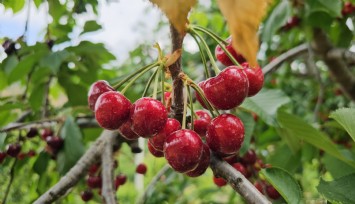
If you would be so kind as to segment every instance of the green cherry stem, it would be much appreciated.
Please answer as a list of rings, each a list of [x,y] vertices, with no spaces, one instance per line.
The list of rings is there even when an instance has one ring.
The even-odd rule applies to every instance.
[[[190,35],[193,37],[199,48],[199,50],[201,57],[204,67],[206,76],[206,78],[210,78],[210,74],[207,66],[205,54],[204,55],[203,48],[202,49],[201,45],[195,35]]]
[[[154,85],[153,94],[153,98],[156,99],[157,97],[158,86],[160,85],[158,85],[159,81],[159,70],[161,70],[164,65],[165,64],[161,64],[156,71],[157,71],[157,74],[155,76]]]
[[[142,72],[144,73],[157,66],[161,63],[160,62],[157,62],[150,64],[139,69],[134,72],[121,81],[112,87],[116,90],[119,89],[122,85],[134,77],[138,74],[140,74]]]
[[[163,105],[165,106],[165,95],[164,97],[165,91],[164,92],[165,82],[165,71],[164,67],[165,66],[161,67],[161,84],[162,94],[161,92],[162,97],[161,100]]]
[[[159,69],[156,69],[151,76],[148,81],[143,92],[142,97],[146,97],[149,89],[152,82],[155,78],[156,74],[158,73]]]
[[[199,86],[193,82],[189,82],[191,83],[189,85],[196,91],[203,101],[204,104],[206,104],[208,109],[213,117],[215,117],[217,116],[213,113],[217,113],[217,115],[220,115],[217,109],[214,108],[206,98],[203,93],[203,92]]]
[[[186,129],[186,122],[187,106],[187,92],[185,92],[187,91],[183,92],[183,97],[184,101],[183,112],[182,129]],[[184,82],[184,86],[186,87],[187,86],[186,82]]]
[[[190,86],[186,86],[188,96],[189,96],[190,109],[191,113],[191,128],[193,131],[194,127],[194,110],[193,106],[192,95],[190,90]]]
[[[190,25],[192,28],[207,34],[211,36],[212,38],[212,36],[220,41],[225,45],[228,45],[228,42],[227,42],[216,34],[212,32],[212,31],[198,25]]]

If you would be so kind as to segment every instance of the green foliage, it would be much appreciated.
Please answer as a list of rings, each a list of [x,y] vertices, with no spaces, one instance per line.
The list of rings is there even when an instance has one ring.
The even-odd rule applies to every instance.
[[[348,133],[353,140],[354,142],[355,140],[355,109],[353,108],[341,108],[343,109],[339,109],[331,113],[330,118],[332,118],[336,120]]]

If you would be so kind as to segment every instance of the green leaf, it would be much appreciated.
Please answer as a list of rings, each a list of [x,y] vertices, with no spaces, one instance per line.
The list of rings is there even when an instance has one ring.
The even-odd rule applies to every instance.
[[[70,116],[68,116],[61,130],[60,136],[64,139],[64,150],[62,155],[60,156],[63,163],[61,164],[61,168],[58,167],[61,175],[65,174],[72,166],[74,166],[83,154],[85,150],[84,146],[82,142],[82,134],[78,126],[75,122],[73,118]]]
[[[290,102],[290,98],[284,94],[281,90],[274,90],[262,89],[258,94],[250,98],[245,99],[241,106],[242,107],[246,109],[254,112],[268,124],[272,126],[276,126],[276,119],[275,119],[277,111],[281,106]]]
[[[70,53],[68,51],[64,50],[60,51],[59,51],[51,53],[45,57],[40,61],[40,66],[45,67],[49,67],[51,70],[53,74],[57,74],[59,70],[60,66],[64,61],[70,57]]]
[[[7,8],[13,9],[11,10],[15,13],[17,13],[19,11],[23,8],[25,4],[25,0],[4,0],[3,3],[6,9]]]
[[[274,168],[270,168],[262,169],[260,172],[270,184],[272,184],[276,190],[280,193],[287,203],[294,204],[298,204],[301,202],[302,198],[302,192],[300,187],[295,179],[286,171],[280,168],[272,167]]]
[[[2,68],[4,72],[8,75],[12,72],[12,70],[16,67],[19,62],[18,58],[16,56],[12,55],[8,57],[2,62]]]
[[[3,151],[5,147],[6,143],[5,145],[6,136],[7,138],[7,133],[3,132],[0,132],[0,151]]]
[[[327,199],[332,202],[334,202],[346,204],[351,204],[355,203],[355,193],[354,189],[355,179],[355,173],[354,173],[329,182],[325,181],[321,179],[319,184],[317,187],[318,192],[324,196]]]
[[[333,178],[339,178],[346,175],[353,173],[355,173],[355,168],[351,166],[328,154],[324,154],[322,160],[325,166],[326,170],[330,172],[331,173]]]
[[[80,34],[80,35],[86,33],[96,31],[102,28],[102,26],[97,23],[96,20],[90,20],[92,21],[87,21],[84,26],[83,30]]]
[[[273,166],[277,166],[278,167],[286,170],[290,172],[295,172],[297,169],[301,164],[301,157],[300,155],[301,151],[296,152],[298,153],[293,153],[290,149],[286,144],[285,144],[276,147],[274,152],[272,152],[268,158],[267,163],[269,163]]]
[[[251,137],[254,130],[255,124],[254,118],[253,117],[250,113],[244,112],[238,112],[236,115],[241,119],[244,125],[245,133],[244,140],[239,152],[240,155],[243,155],[248,151],[250,144]]]
[[[39,8],[39,7],[43,1],[44,0],[34,0],[34,2],[37,8]]]
[[[30,95],[29,100],[31,108],[38,111],[42,106],[44,102],[45,92],[45,88],[46,84],[44,83],[40,83],[42,84],[38,84],[32,91]]]
[[[309,1],[305,1],[306,5],[306,7],[309,13],[318,12],[320,11],[328,13],[330,16],[335,17],[339,17],[341,16],[342,2],[339,0],[307,0]]]
[[[2,90],[7,87],[8,83],[7,81],[7,77],[4,71],[0,70],[0,90]]]
[[[45,152],[41,152],[38,156],[33,166],[33,169],[35,173],[36,173],[41,177],[46,170],[48,166],[48,164],[50,160],[50,156],[49,154]]]
[[[278,121],[282,128],[287,129],[292,136],[304,141],[318,148],[323,150],[333,156],[355,167],[355,162],[345,157],[326,135],[313,127],[298,117],[283,111],[279,111],[277,117]]]
[[[355,108],[341,108],[331,113],[329,117],[334,119],[346,130],[353,140],[354,142],[355,140]]]
[[[282,140],[286,142],[290,149],[294,154],[300,150],[301,146],[301,145],[298,138],[297,137],[293,137],[292,133],[290,133],[287,129],[279,128],[274,129],[276,130],[278,134],[282,139]]]
[[[264,27],[262,34],[262,40],[268,42],[270,41],[272,37],[277,31],[280,28],[286,23],[288,19],[291,14],[291,7],[289,1],[285,0],[282,0],[272,11],[272,12],[266,21]]]

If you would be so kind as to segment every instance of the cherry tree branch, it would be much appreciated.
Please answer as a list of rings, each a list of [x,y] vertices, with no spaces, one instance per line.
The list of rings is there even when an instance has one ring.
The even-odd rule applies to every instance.
[[[327,57],[331,59],[340,59],[344,61],[349,65],[354,65],[355,63],[355,53],[350,51],[346,49],[338,48],[334,48],[330,50],[329,50],[327,54]]]
[[[114,187],[114,181],[113,168],[114,164],[113,157],[113,146],[115,138],[116,137],[111,137],[106,140],[104,145],[104,149],[101,156],[102,166],[102,175],[103,181],[102,192],[104,203],[109,204],[113,204],[117,203]]]

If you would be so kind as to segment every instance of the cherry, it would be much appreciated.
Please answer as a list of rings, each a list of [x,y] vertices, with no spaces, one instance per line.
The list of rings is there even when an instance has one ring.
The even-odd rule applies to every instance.
[[[147,170],[147,166],[143,163],[140,163],[136,168],[136,173],[141,174],[145,175],[143,174],[145,174]]]
[[[292,16],[292,17],[288,19],[287,23],[281,28],[282,30],[287,31],[299,25],[301,20],[298,16]]]
[[[231,165],[238,162],[239,160],[239,156],[238,158],[237,154],[232,154],[234,155],[230,155],[223,157],[223,160],[230,164]]]
[[[181,126],[179,121],[173,118],[168,118],[163,129],[162,129],[155,135],[151,138],[150,137],[149,141],[154,148],[159,151],[163,151],[165,141],[167,136],[171,134],[171,133],[180,129],[181,129]]]
[[[130,101],[123,95],[121,93],[114,91],[109,91],[100,95],[96,102],[95,109],[95,115],[96,119],[100,126],[106,129],[111,130],[115,130],[119,128],[123,123],[127,121],[129,117],[129,113],[131,105]]]
[[[7,155],[8,155],[12,157],[18,157],[16,156],[20,153],[22,146],[18,143],[13,143],[15,144],[11,144],[7,146],[7,153],[6,151]]]
[[[215,77],[210,78],[205,81],[199,83],[199,85],[204,92],[205,96],[212,105],[218,109],[225,110],[231,109],[236,107],[242,103],[247,96],[249,88],[249,84],[247,76],[244,71],[240,67],[234,66],[230,66],[225,69],[221,72]],[[198,95],[197,98],[201,104],[205,107],[204,103]]]
[[[27,156],[27,154],[23,152],[21,152],[17,155],[17,159],[22,160]]]
[[[264,194],[263,190],[263,186],[264,186],[262,182],[258,181],[257,180],[254,184],[254,185],[258,191],[262,193],[263,194]]]
[[[7,155],[5,152],[0,152],[0,164],[3,162]]]
[[[45,140],[46,140],[47,137],[51,136],[55,135],[54,134],[53,130],[46,128],[48,129],[44,129],[41,135],[42,139]]]
[[[81,192],[81,196],[82,200],[86,202],[92,199],[93,198],[93,194],[91,190],[86,190]]]
[[[213,119],[211,123],[208,127],[206,138],[207,143],[211,150],[223,155],[229,155],[236,154],[240,148],[244,139],[244,126],[241,120],[237,117],[231,114],[223,114]]]
[[[37,134],[38,136],[38,129],[36,128],[32,128],[34,127],[30,128],[30,130],[28,131],[26,136],[29,138],[32,138],[36,136]]]
[[[342,12],[341,10],[343,16],[351,14],[354,10],[354,8],[351,2],[345,2],[344,7],[343,5]]]
[[[209,165],[210,161],[210,151],[209,147],[205,144],[203,146],[203,152],[200,161],[195,169],[186,173],[187,176],[192,177],[197,177],[203,174],[207,169]]]
[[[248,62],[246,62],[241,65],[243,67],[249,82],[248,97],[256,95],[261,89],[263,87],[264,79],[264,75],[261,68],[259,66],[251,67]]]
[[[87,186],[91,188],[101,188],[102,184],[102,180],[101,176],[89,176],[87,180]]]
[[[159,158],[160,157],[164,157],[164,152],[156,149],[155,148],[148,139],[148,143],[147,144],[149,152],[154,156]]]
[[[227,183],[227,181],[222,178],[213,177],[213,182],[219,187],[225,186]]]
[[[272,186],[271,185],[267,185],[266,188],[266,192],[267,194],[270,198],[275,200],[280,198],[281,196],[277,190]]]
[[[49,146],[54,150],[58,150],[63,146],[64,142],[64,141],[61,137],[55,136],[51,136],[46,138],[46,142],[48,145]]]
[[[176,171],[183,173],[193,170],[197,167],[201,159],[203,151],[203,143],[200,137],[197,133],[192,130],[183,129],[174,132],[169,135],[166,139],[164,146],[164,153],[165,157],[172,168]]]
[[[238,171],[246,177],[248,177],[248,173],[247,170],[244,165],[238,162],[239,163],[234,163],[232,166]]]
[[[207,129],[207,127],[210,123],[212,119],[211,117],[206,111],[202,110],[198,110],[197,112],[196,110],[196,116],[197,114],[198,118],[194,120],[194,131],[198,133],[201,137],[205,137]]]
[[[127,176],[123,174],[120,174],[116,176],[115,181],[115,185],[120,186],[120,185],[124,185],[125,184],[127,180]]]
[[[100,80],[92,84],[89,90],[88,95],[88,100],[89,108],[93,111],[95,110],[95,106],[96,102],[100,95],[101,95],[106,92],[113,91],[115,91],[109,84],[107,81],[103,80]]]
[[[242,158],[243,163],[247,164],[252,165],[256,162],[257,158],[257,156],[254,150],[248,150],[244,155]]]
[[[164,128],[164,126],[167,120],[168,114],[166,109],[163,104],[159,101],[155,99],[147,97],[139,99],[132,105],[130,112],[130,118],[132,122],[131,128],[134,132],[145,138],[153,137],[152,136],[157,133]]]
[[[91,176],[95,175],[98,170],[100,166],[99,164],[94,164],[90,166],[88,172],[89,176]]]
[[[138,135],[134,132],[133,131],[131,128],[131,120],[129,120],[127,121],[120,126],[118,130],[122,137],[123,137],[128,140],[135,140],[139,138],[139,135]]]
[[[228,66],[234,65],[234,64],[228,56],[220,46],[221,45],[217,45],[215,49],[215,55],[218,61],[220,61],[223,65]],[[230,37],[225,40],[228,42],[228,45],[226,45],[226,48],[236,60],[240,64],[246,61],[243,56],[234,49],[232,45],[232,38]]]

